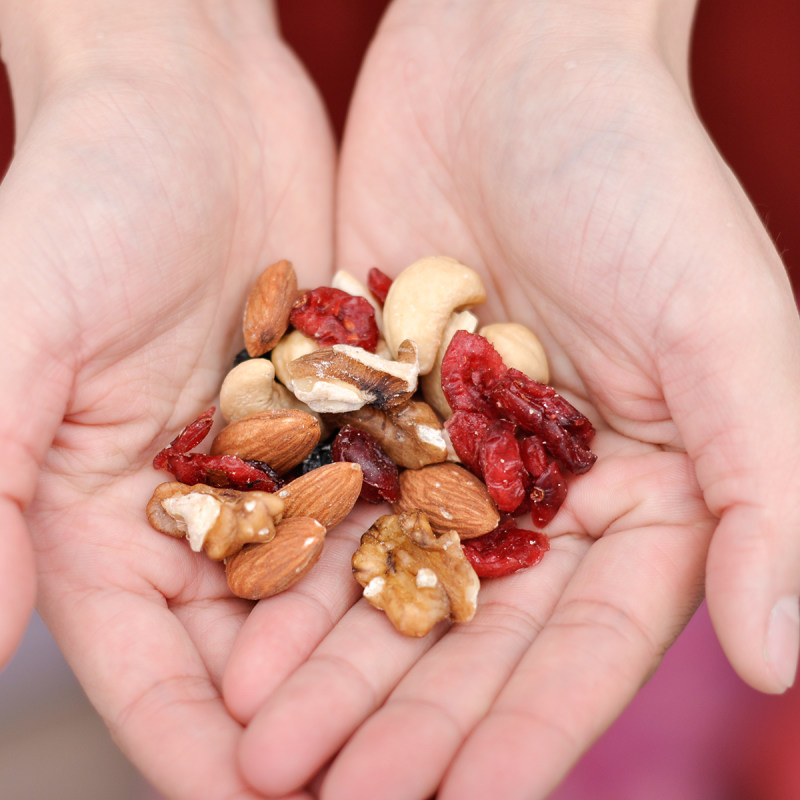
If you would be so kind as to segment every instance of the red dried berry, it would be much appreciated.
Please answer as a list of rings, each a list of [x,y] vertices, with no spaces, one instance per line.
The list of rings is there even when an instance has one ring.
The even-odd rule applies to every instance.
[[[467,558],[480,578],[494,578],[506,576],[539,563],[550,546],[548,537],[543,533],[519,529],[514,520],[508,520],[497,527],[494,531],[479,537],[463,541],[462,548]]]
[[[479,456],[481,472],[489,493],[500,511],[509,513],[517,510],[525,498],[528,475],[521,458],[519,444],[515,435],[515,425],[505,420],[496,420],[486,431],[479,445]]]
[[[499,416],[489,396],[490,391],[507,370],[499,354],[488,340],[481,336],[467,331],[459,330],[454,335],[447,348],[442,363],[442,390],[452,410],[479,412],[495,417]]]
[[[479,453],[479,445],[491,423],[491,419],[485,415],[478,412],[463,411],[459,410],[454,412],[445,422],[444,426],[450,438],[453,448],[465,467],[481,478],[482,476]]]
[[[396,502],[400,495],[399,472],[397,465],[388,457],[375,438],[367,432],[346,424],[338,432],[333,441],[331,450],[332,460],[357,463],[362,467],[363,479],[360,498],[371,503]]]
[[[323,346],[338,344],[345,344],[361,347],[371,352],[375,352],[378,339],[378,331],[373,307],[366,298],[354,296],[342,290],[329,287],[321,287],[304,292],[293,305],[289,318],[291,325]]]
[[[211,407],[185,427],[172,442],[156,454],[153,460],[153,466],[157,469],[165,469],[168,456],[177,453],[187,453],[203,441],[210,431],[213,425],[213,418],[216,408]]]
[[[368,271],[367,282],[368,288],[377,301],[382,305],[384,304],[390,287],[392,283],[392,279],[377,267],[373,267]]]
[[[200,453],[171,453],[167,455],[165,469],[172,473],[176,480],[189,485],[204,484],[218,488],[231,488],[243,491],[254,490],[272,492],[279,488],[279,482],[274,480],[270,474],[233,455],[212,456]]]
[[[533,434],[519,436],[519,443],[522,460],[525,467],[531,477],[535,479],[543,473],[547,468],[550,462],[547,452],[540,438]]]
[[[556,463],[552,462],[534,482],[530,495],[531,507],[531,520],[536,527],[543,528],[553,519],[567,497],[567,483],[561,471]]]

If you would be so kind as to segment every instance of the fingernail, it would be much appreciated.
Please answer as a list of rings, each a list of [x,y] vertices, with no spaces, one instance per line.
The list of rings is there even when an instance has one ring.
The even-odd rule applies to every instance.
[[[798,654],[800,647],[800,600],[796,597],[784,597],[775,604],[769,618],[765,644],[765,658],[777,682],[785,692],[794,682],[797,670]]]

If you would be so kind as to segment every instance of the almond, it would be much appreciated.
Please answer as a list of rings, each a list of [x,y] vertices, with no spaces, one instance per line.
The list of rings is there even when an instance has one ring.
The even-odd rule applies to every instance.
[[[462,539],[474,538],[494,530],[500,522],[500,515],[484,483],[469,471],[459,465],[447,462],[428,466],[415,470],[406,470],[400,473],[400,499],[392,505],[395,513],[417,509],[425,513],[434,531],[438,534],[454,529]]]
[[[250,414],[231,423],[221,430],[212,443],[211,450],[212,455],[235,455],[242,459],[263,461],[281,475],[304,460],[319,442],[321,432],[319,420],[307,412],[295,409],[271,409]]]
[[[276,345],[288,328],[290,311],[297,294],[297,281],[295,271],[290,261],[282,260],[265,269],[254,283],[248,296],[243,319],[243,331],[245,346],[250,357],[256,357],[268,352]]]
[[[284,503],[284,517],[311,517],[317,520],[329,530],[343,520],[354,506],[360,494],[363,476],[362,469],[358,464],[347,462],[334,462],[310,471],[288,483],[278,491],[277,495]]]
[[[278,523],[275,537],[269,543],[246,546],[236,555],[226,561],[226,576],[229,588],[237,596],[245,599],[256,600],[272,596],[289,588],[306,575],[320,557],[323,548],[326,530],[321,523],[309,517],[294,517]]]

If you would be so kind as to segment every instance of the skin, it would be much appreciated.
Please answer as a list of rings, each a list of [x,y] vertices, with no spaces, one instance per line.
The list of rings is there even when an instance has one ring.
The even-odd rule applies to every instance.
[[[138,4],[136,15],[106,2],[61,16],[43,0],[34,11],[15,1],[0,8],[18,122],[17,155],[0,192],[0,241],[4,254],[0,314],[8,379],[0,403],[3,628],[2,651],[8,657],[25,626],[38,571],[38,606],[93,702],[125,752],[162,792],[174,798],[283,796],[380,797],[544,797],[635,694],[706,594],[720,640],[741,677],[761,691],[781,691],[793,680],[797,630],[774,652],[766,630],[775,601],[799,592],[796,486],[800,432],[794,401],[800,388],[800,328],[784,270],[757,217],[696,120],[687,88],[686,58],[691,2],[394,2],[367,57],[347,126],[334,199],[334,152],[317,97],[278,37],[270,10],[261,2]],[[147,527],[141,511],[158,478],[150,465],[153,453],[212,401],[239,340],[240,309],[249,284],[263,266],[289,254],[305,283],[322,282],[334,264],[364,274],[373,263],[392,273],[427,253],[448,253],[479,270],[492,294],[482,317],[524,322],[542,334],[556,387],[593,417],[597,466],[572,484],[566,506],[551,525],[552,550],[536,569],[487,584],[470,625],[441,627],[423,640],[401,638],[360,596],[349,572],[354,544],[379,510],[365,507],[330,534],[322,560],[300,585],[256,606],[230,599],[218,568]],[[385,780],[403,751],[403,780]]]

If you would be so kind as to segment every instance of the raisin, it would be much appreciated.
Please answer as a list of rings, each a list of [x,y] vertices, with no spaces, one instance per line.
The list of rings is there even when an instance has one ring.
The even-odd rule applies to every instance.
[[[536,527],[543,528],[552,520],[566,498],[567,494],[567,483],[559,467],[555,462],[551,462],[542,474],[535,480],[530,494],[531,508],[531,519]]]
[[[445,421],[444,426],[450,438],[453,448],[465,467],[478,476],[482,477],[479,454],[479,445],[491,422],[490,418],[478,412],[463,411],[459,410],[454,412],[451,417]]]
[[[505,512],[514,512],[526,498],[526,486],[528,475],[521,458],[519,444],[515,435],[515,425],[505,420],[497,420],[488,427],[479,445],[479,456],[481,472],[489,493],[500,511]]]
[[[373,307],[366,298],[354,296],[342,290],[329,287],[321,287],[305,292],[296,300],[290,313],[290,323],[297,329],[323,346],[338,344],[345,344],[361,347],[371,352],[375,352],[378,339],[378,330]]]
[[[385,304],[386,297],[390,288],[392,283],[392,279],[377,267],[373,267],[368,271],[367,281],[368,287],[370,292],[381,305]]]
[[[356,463],[361,465],[363,476],[361,499],[371,503],[396,502],[400,495],[399,472],[397,465],[388,457],[375,438],[370,434],[353,426],[345,425],[339,430],[332,443],[332,461],[343,461]]]
[[[329,441],[318,445],[314,449],[303,461],[300,465],[300,474],[304,474],[313,470],[331,463],[333,461],[332,452],[332,442]]]
[[[453,411],[467,411],[478,412],[497,417],[498,415],[489,394],[497,382],[507,371],[501,357],[490,342],[482,336],[462,330],[455,333],[446,350],[442,363],[442,389],[447,400]]]
[[[519,529],[513,519],[502,523],[493,531],[477,538],[462,541],[462,548],[467,558],[480,578],[494,578],[508,575],[538,564],[549,549],[549,540],[544,533]]]

